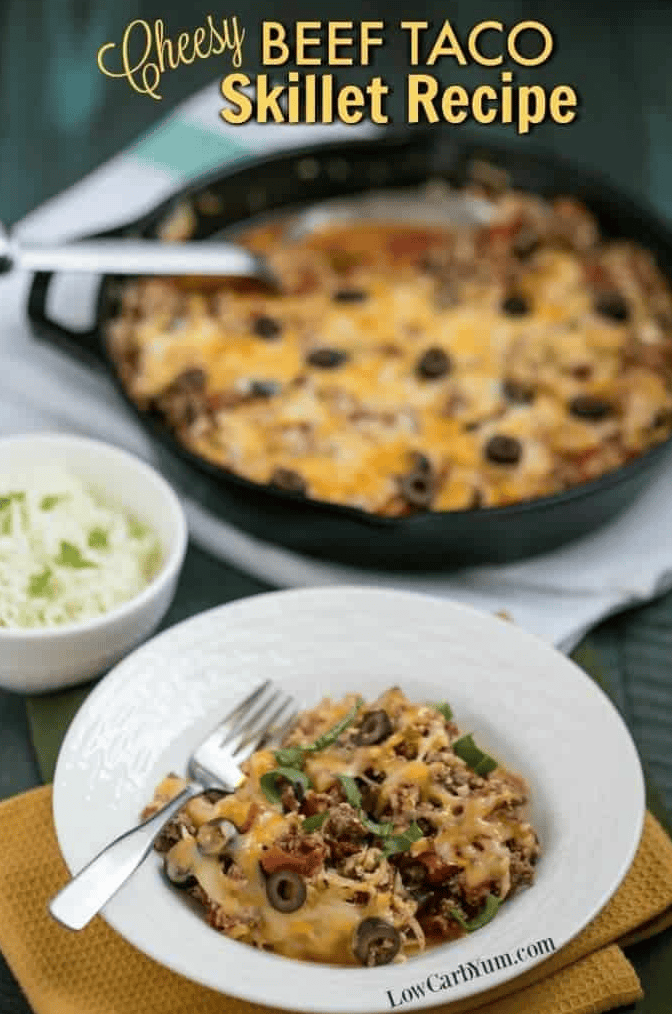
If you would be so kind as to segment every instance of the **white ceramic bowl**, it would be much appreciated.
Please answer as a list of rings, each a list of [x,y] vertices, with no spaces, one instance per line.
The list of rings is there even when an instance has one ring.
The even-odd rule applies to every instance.
[[[58,463],[79,477],[108,493],[156,532],[163,549],[163,563],[158,573],[141,593],[100,617],[56,628],[43,629],[0,628],[0,687],[26,693],[43,692],[79,683],[98,675],[153,632],[171,603],[185,555],[188,536],[186,520],[178,498],[165,480],[152,468],[131,454],[102,442],[78,436],[55,434],[32,434],[0,439],[0,471]]]
[[[395,1014],[461,999],[514,978],[566,944],[604,906],[626,873],[639,842],[644,814],[644,784],[636,750],[622,719],[602,691],[567,658],[514,625],[442,599],[403,592],[345,587],[260,594],[221,606],[169,628],[126,658],[94,688],[72,723],[60,751],[54,782],[54,817],[59,844],[70,871],[80,870],[105,844],[134,824],[160,779],[169,771],[185,772],[189,752],[251,687],[270,677],[294,695],[300,707],[314,706],[322,696],[359,692],[369,701],[396,682],[415,701],[448,701],[462,730],[475,732],[477,744],[528,779],[531,790],[531,818],[543,846],[534,886],[508,900],[494,920],[477,932],[397,964],[368,968],[340,967],[291,959],[258,950],[215,932],[189,900],[166,884],[157,854],[148,858],[103,910],[104,918],[129,942],[165,966],[212,989],[258,1004],[317,1014],[367,1014],[395,1009]],[[224,996],[222,1013],[234,1007]]]

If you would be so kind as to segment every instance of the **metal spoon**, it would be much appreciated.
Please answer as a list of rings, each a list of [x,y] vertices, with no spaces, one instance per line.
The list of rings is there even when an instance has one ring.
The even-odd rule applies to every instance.
[[[175,242],[133,238],[76,240],[64,243],[38,244],[21,242],[10,235],[0,223],[0,271],[15,267],[35,271],[130,275],[182,275],[236,277],[253,279],[276,291],[281,289],[280,280],[263,257],[233,242],[214,239],[203,241]],[[371,191],[363,197],[324,201],[293,218],[288,237],[295,240],[331,223],[351,220],[382,219],[439,225],[471,224],[488,220],[490,206],[473,198],[467,199],[441,184],[428,193],[414,188],[393,192]]]
[[[133,238],[77,240],[63,243],[37,244],[20,241],[9,235],[0,222],[0,270],[8,270],[12,267],[33,271],[64,272],[88,272],[96,274],[137,275],[183,275],[237,277],[254,279],[273,289],[280,288],[279,280],[264,258],[237,244],[220,241],[163,242],[158,240]]]

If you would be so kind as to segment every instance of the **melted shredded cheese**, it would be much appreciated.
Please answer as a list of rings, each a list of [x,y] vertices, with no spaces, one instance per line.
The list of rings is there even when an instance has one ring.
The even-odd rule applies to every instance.
[[[254,754],[245,766],[246,779],[234,793],[213,803],[197,797],[186,805],[186,815],[194,828],[221,817],[244,829],[233,847],[227,872],[217,857],[200,854],[194,833],[184,830],[175,855],[190,868],[209,904],[212,924],[235,938],[294,958],[354,964],[353,937],[361,920],[374,916],[390,922],[403,935],[399,960],[425,946],[423,915],[416,897],[404,883],[404,867],[382,854],[374,835],[362,830],[360,842],[351,847],[347,832],[302,832],[303,814],[268,801],[261,787],[261,777],[278,765],[272,752],[265,749]],[[539,850],[536,835],[521,813],[528,794],[523,779],[499,767],[484,778],[475,776],[451,747],[460,731],[432,706],[411,704],[397,687],[391,689],[366,710],[385,710],[394,729],[380,744],[359,744],[357,722],[325,750],[304,753],[304,770],[312,786],[313,798],[336,805],[339,795],[333,796],[340,774],[375,785],[375,802],[370,818],[390,822],[398,835],[421,815],[430,820],[432,829],[410,846],[408,859],[426,859],[443,870],[456,904],[469,914],[490,892],[503,901],[516,886],[512,877],[513,852],[535,861]],[[326,857],[305,879],[306,900],[294,913],[280,913],[268,902],[263,860],[269,848],[288,848],[304,839],[318,843]],[[284,746],[311,744],[353,708],[353,694],[336,703],[328,701],[300,715]],[[154,803],[176,793],[185,782],[170,777],[157,787]],[[344,841],[347,847],[340,861],[330,857],[330,849]],[[351,821],[357,819],[356,811],[341,802],[339,807]]]

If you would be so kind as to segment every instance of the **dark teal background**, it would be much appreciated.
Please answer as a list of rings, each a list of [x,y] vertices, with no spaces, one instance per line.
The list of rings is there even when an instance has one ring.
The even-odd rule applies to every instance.
[[[508,25],[529,17],[543,21],[556,33],[557,49],[548,66],[516,74],[518,80],[572,83],[583,101],[579,120],[568,127],[541,125],[523,143],[541,143],[603,170],[672,217],[670,158],[672,147],[672,76],[669,72],[669,46],[672,35],[672,4],[668,2],[605,2],[497,0],[415,2],[391,0],[385,3],[324,0],[288,0],[280,7],[276,0],[228,0],[224,3],[197,0],[0,0],[0,219],[12,223],[47,198],[72,183],[126,145],[197,88],[224,75],[230,67],[227,57],[210,58],[165,74],[161,102],[134,93],[125,81],[105,78],[96,67],[96,49],[107,41],[119,42],[127,24],[138,16],[150,22],[161,16],[170,37],[201,24],[208,12],[220,17],[237,15],[245,28],[244,70],[253,74],[258,66],[259,24],[264,18],[295,19],[382,18],[388,27],[388,42],[376,58],[375,73],[381,73],[395,89],[389,109],[401,109],[401,80],[407,69],[407,44],[403,33],[391,29],[400,19],[426,19],[437,23],[447,17],[463,31],[484,18],[498,18]],[[497,80],[497,73],[479,67],[462,70],[451,60],[436,69],[444,80],[472,85],[481,80]],[[373,71],[347,71],[348,79],[361,80]],[[492,136],[493,128],[482,128],[485,136]]]

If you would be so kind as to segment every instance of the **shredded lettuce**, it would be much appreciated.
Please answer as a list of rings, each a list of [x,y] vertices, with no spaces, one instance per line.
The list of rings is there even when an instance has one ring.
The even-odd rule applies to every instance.
[[[163,552],[156,534],[140,522],[125,508],[108,499],[103,492],[91,487],[57,463],[27,470],[18,468],[10,474],[0,474],[0,627],[50,627],[83,621],[103,614],[140,593],[161,566]]]

